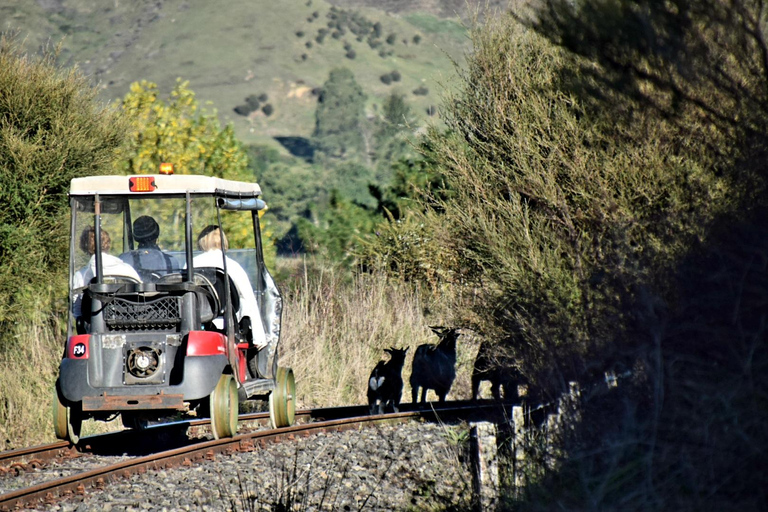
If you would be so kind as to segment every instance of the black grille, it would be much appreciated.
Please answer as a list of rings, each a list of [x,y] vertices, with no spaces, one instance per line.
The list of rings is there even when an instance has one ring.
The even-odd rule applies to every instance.
[[[180,312],[180,297],[164,297],[151,301],[134,302],[119,298],[115,298],[105,305],[103,313],[107,327],[111,330],[140,329],[145,330],[168,329],[181,321]]]

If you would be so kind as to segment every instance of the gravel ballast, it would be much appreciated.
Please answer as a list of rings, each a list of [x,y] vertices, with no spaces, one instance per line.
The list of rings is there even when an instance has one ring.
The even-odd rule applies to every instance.
[[[79,511],[168,511],[195,510],[213,511],[290,510],[442,510],[448,508],[468,509],[471,498],[471,475],[463,452],[467,426],[444,426],[413,421],[405,424],[364,428],[360,430],[320,434],[267,445],[252,452],[216,456],[215,460],[161,471],[149,471],[111,484],[103,491],[89,489],[84,496],[70,498],[55,505],[46,506],[44,510]]]

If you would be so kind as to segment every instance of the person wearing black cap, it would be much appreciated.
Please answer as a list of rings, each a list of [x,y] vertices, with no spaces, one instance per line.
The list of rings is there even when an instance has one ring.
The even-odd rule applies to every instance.
[[[130,264],[135,268],[145,281],[151,280],[152,274],[161,275],[180,270],[181,266],[176,258],[162,251],[157,244],[157,240],[160,234],[160,229],[158,224],[152,216],[142,215],[135,220],[133,226],[133,237],[138,244],[138,249],[121,254],[120,259]]]

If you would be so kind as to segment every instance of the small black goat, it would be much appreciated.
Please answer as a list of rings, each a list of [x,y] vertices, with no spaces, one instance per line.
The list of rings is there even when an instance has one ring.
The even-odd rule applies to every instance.
[[[474,363],[471,381],[472,387],[472,396],[475,401],[479,398],[479,390],[481,381],[490,381],[492,397],[497,401],[501,400],[501,392],[502,388],[505,400],[513,400],[519,398],[518,386],[525,383],[521,374],[511,357],[506,353],[502,347],[495,346],[484,340],[480,346]]]
[[[393,347],[383,350],[391,356],[388,361],[379,361],[372,371],[368,381],[368,390],[367,394],[370,414],[383,414],[387,408],[397,413],[403,387],[402,370],[408,349],[397,349]]]
[[[456,350],[456,342],[459,335],[456,328],[430,327],[440,339],[438,344],[425,344],[418,346],[414,355],[412,365],[412,372],[409,380],[412,390],[412,402],[416,403],[419,390],[421,387],[421,397],[420,402],[426,402],[427,389],[433,389],[437,395],[440,402],[444,402],[455,378]]]

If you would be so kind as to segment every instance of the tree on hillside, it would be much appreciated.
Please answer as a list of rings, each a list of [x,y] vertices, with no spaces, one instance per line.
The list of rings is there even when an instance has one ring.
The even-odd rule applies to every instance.
[[[371,233],[375,224],[376,219],[375,215],[371,210],[348,199],[332,189],[327,205],[323,205],[317,212],[313,212],[312,219],[300,218],[297,222],[298,237],[307,252],[320,255],[336,263],[351,266],[357,263],[356,248],[361,238]]]
[[[128,173],[157,173],[161,162],[172,162],[176,173],[210,175],[228,179],[253,181],[253,173],[249,170],[246,151],[235,135],[231,125],[221,128],[215,112],[208,113],[200,109],[194,93],[188,86],[188,82],[178,80],[167,101],[161,98],[156,84],[146,81],[134,82],[121,103],[122,113],[130,125],[126,142],[119,153],[121,171]],[[225,229],[234,247],[252,245],[252,229],[249,222],[243,220],[237,225],[225,224]],[[269,240],[264,240],[268,259],[272,262],[273,246]],[[180,212],[168,212],[169,217]]]
[[[162,162],[172,162],[178,174],[203,174],[232,179],[247,179],[249,175],[247,168],[247,156],[240,142],[236,139],[232,126],[228,125],[222,129],[215,112],[208,113],[200,109],[194,93],[188,86],[188,82],[178,80],[167,101],[161,98],[156,84],[146,81],[134,82],[122,102],[122,112],[130,123],[127,142],[121,152],[121,167],[126,172],[155,173]]]
[[[323,193],[322,187],[327,181],[327,177],[319,167],[313,167],[303,159],[291,155],[285,156],[271,146],[251,145],[246,148],[249,159],[249,167],[264,193],[264,200],[268,203],[270,216],[275,219],[276,236],[279,238],[287,233],[297,218],[308,215],[311,206]]]
[[[415,119],[410,106],[405,99],[404,94],[392,93],[385,98],[382,107],[382,115],[378,122],[373,136],[376,149],[376,158],[379,176],[377,181],[381,183],[388,183],[391,176],[391,168],[394,163],[404,158],[412,151],[407,137],[413,132]]]
[[[67,193],[71,178],[113,171],[114,151],[121,144],[125,127],[115,112],[103,108],[96,101],[96,92],[77,71],[63,71],[55,66],[56,55],[51,53],[39,59],[22,54],[17,43],[3,36],[0,40],[0,184],[0,323],[0,346],[9,347],[15,343],[12,326],[32,311],[53,309],[54,295],[63,296],[62,288],[68,269]],[[54,313],[61,311],[67,306],[57,303]]]
[[[324,84],[319,95],[315,118],[316,122],[312,137],[317,149],[332,157],[342,157],[347,156],[351,153],[362,153],[364,148],[363,133],[363,126],[366,95],[356,81],[352,72],[346,68],[338,68],[331,71],[328,79]]]

